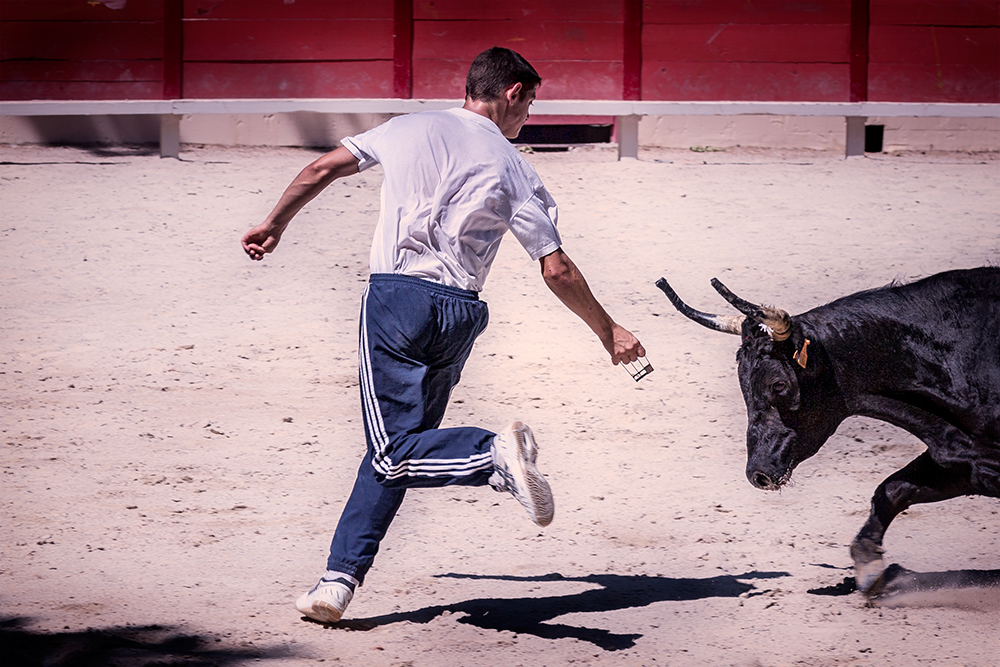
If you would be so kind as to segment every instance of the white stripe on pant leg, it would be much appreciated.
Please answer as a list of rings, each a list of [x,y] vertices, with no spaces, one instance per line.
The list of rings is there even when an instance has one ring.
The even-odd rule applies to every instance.
[[[489,470],[493,467],[492,455],[489,451],[464,459],[440,459],[406,460],[396,464],[385,474],[388,479],[397,479],[401,477],[461,477],[470,475],[477,472]]]
[[[369,432],[375,451],[373,462],[377,468],[387,467],[383,461],[385,457],[384,453],[388,440],[376,395],[374,390],[369,351],[367,325],[367,303],[370,287],[366,287],[362,302],[362,314],[360,327],[361,335],[359,350],[359,372],[361,385],[362,405],[367,417]]]

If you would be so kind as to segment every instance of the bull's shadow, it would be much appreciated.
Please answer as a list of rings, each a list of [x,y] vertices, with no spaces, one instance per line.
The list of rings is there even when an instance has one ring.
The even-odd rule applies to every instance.
[[[1000,610],[1000,570],[964,570],[937,572],[918,572],[906,569],[897,564],[891,564],[886,569],[877,594],[871,597],[870,603],[875,606],[894,607],[914,606],[927,607],[950,607],[986,611]],[[854,578],[845,578],[843,582],[834,586],[810,590],[809,593],[816,595],[850,595],[857,590]]]
[[[605,612],[641,607],[663,601],[686,601],[714,597],[736,598],[755,589],[755,585],[746,581],[791,576],[785,572],[751,572],[738,575],[726,575],[703,579],[679,579],[649,576],[630,576],[607,574],[578,577],[565,577],[557,573],[534,577],[472,575],[451,573],[439,576],[446,578],[477,579],[517,582],[576,582],[596,585],[600,587],[575,594],[532,598],[483,598],[368,618],[343,621],[330,627],[364,631],[393,623],[406,622],[425,624],[445,612],[465,614],[458,621],[485,629],[530,634],[545,639],[573,638],[591,643],[607,651],[621,650],[632,647],[641,634],[616,634],[607,630],[547,622],[565,614]]]

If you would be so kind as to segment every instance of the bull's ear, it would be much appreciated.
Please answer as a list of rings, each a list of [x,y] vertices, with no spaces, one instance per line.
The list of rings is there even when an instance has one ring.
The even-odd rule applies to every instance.
[[[802,347],[794,352],[793,358],[804,370],[807,366],[808,362],[808,347],[811,341],[808,338],[804,339]]]
[[[815,355],[810,356],[812,341],[806,333],[797,328],[796,329],[790,339],[791,345],[791,358],[799,368],[809,371],[814,369],[816,365]]]

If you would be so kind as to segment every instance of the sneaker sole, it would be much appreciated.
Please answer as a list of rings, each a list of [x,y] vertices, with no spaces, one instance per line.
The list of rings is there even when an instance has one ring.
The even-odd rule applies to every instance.
[[[520,422],[515,422],[511,428],[517,446],[518,462],[522,478],[529,497],[530,507],[522,501],[534,522],[538,525],[544,527],[550,524],[554,515],[554,502],[549,484],[538,470],[533,461],[537,454],[536,448],[529,444],[529,438],[533,443],[533,437],[529,427]]]
[[[304,594],[295,602],[295,606],[298,611],[305,616],[315,621],[327,623],[337,623],[345,612],[333,604],[321,599],[314,600],[310,605],[308,598],[313,591]]]
[[[311,613],[300,610],[308,617],[321,622],[330,623],[336,623],[342,618],[342,612],[336,609],[333,605],[320,601],[313,603]]]

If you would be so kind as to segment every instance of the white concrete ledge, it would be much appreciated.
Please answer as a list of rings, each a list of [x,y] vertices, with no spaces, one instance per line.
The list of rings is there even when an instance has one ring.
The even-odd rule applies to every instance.
[[[619,157],[636,157],[638,153],[637,121],[640,116],[700,116],[765,115],[788,116],[837,116],[845,118],[847,156],[863,154],[865,118],[873,116],[895,117],[1000,118],[1000,104],[861,102],[857,103],[795,102],[746,102],[726,101],[704,102],[596,100],[538,100],[532,107],[532,115],[587,116],[616,116],[619,121]],[[161,156],[177,157],[179,153],[179,116],[205,114],[265,114],[307,112],[335,114],[368,113],[398,114],[460,106],[462,99],[339,98],[335,99],[227,99],[28,101],[0,102],[0,116],[156,115],[161,117]]]

